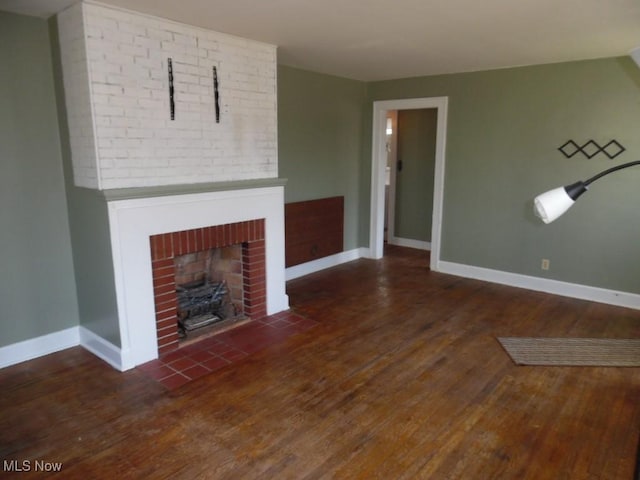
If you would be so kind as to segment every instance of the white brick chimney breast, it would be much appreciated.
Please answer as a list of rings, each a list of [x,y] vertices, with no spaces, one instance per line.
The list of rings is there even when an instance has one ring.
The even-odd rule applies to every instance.
[[[90,2],[81,2],[60,13],[58,19],[66,106],[68,117],[75,185],[100,190],[277,178],[277,137],[276,46],[266,44]],[[171,119],[168,60],[172,62],[175,120]],[[219,86],[219,124],[216,118],[213,67],[216,67]]]

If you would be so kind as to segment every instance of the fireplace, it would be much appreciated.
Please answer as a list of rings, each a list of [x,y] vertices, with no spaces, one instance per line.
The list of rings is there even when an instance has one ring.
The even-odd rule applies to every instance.
[[[241,244],[242,254],[242,311],[248,318],[257,319],[266,316],[265,255],[265,236],[264,219],[255,219],[247,221],[154,235],[150,236],[150,242],[156,326],[158,342],[158,349],[160,356],[179,347],[179,334],[177,326],[177,298],[176,289],[179,285],[176,281],[176,257]]]
[[[284,181],[279,179],[266,179],[259,182],[232,182],[220,185],[204,186],[208,191],[160,195],[157,188],[149,189],[153,196],[144,196],[145,191],[124,192],[132,197],[108,198],[108,208],[120,341],[119,357],[110,362],[125,370],[157,358],[162,353],[178,348],[178,336],[176,327],[175,256],[228,244],[242,244],[244,313],[253,319],[287,310],[284,250]]]

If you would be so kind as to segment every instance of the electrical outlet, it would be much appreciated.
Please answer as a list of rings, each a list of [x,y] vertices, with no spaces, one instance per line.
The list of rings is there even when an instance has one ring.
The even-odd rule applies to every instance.
[[[541,265],[541,269],[544,270],[549,270],[550,268],[550,260],[548,259],[542,259]]]

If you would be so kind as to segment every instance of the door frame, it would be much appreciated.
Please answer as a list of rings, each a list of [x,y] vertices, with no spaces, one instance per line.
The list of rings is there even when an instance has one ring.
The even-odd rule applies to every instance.
[[[369,257],[376,259],[383,258],[384,236],[385,184],[385,171],[387,155],[386,144],[386,119],[387,111],[432,108],[437,109],[437,125],[435,154],[434,187],[430,268],[435,271],[439,271],[440,257],[441,229],[442,219],[445,169],[445,152],[447,121],[448,97],[427,97],[421,98],[375,101],[373,105],[372,155],[371,164],[371,199],[369,245]]]

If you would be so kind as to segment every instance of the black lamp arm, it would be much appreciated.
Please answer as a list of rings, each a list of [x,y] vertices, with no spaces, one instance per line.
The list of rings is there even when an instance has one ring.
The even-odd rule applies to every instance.
[[[619,170],[630,167],[636,165],[640,165],[640,160],[618,165],[601,172],[585,181],[579,181],[570,185],[565,186],[564,188],[567,194],[571,199],[575,201],[581,195],[586,192],[590,184],[603,177],[604,176]]]
[[[640,165],[640,160],[636,161],[630,162],[624,164],[618,165],[601,172],[585,181],[584,180],[584,185],[587,187],[592,183],[602,177],[609,174],[622,169],[636,165]]]

